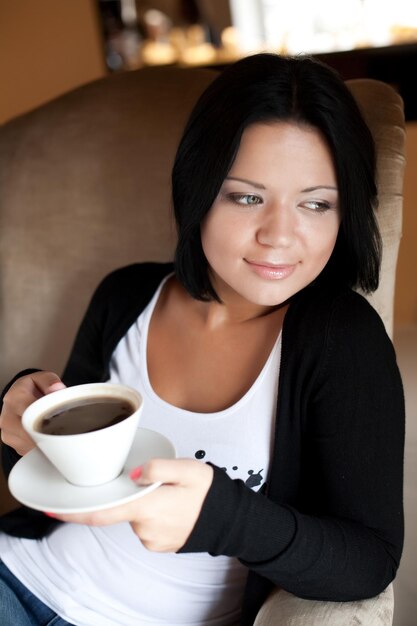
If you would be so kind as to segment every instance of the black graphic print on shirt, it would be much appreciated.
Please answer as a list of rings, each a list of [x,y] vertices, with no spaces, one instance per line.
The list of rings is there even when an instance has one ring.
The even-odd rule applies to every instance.
[[[250,488],[254,488],[260,486],[264,480],[264,476],[262,476],[263,469],[256,472],[252,469],[247,470],[248,478],[244,481],[246,485]],[[201,460],[205,458],[206,454],[205,450],[197,450],[194,455],[196,459]],[[232,468],[233,471],[237,471],[239,468],[236,464]],[[225,467],[220,468],[226,472],[227,472],[227,468]],[[233,478],[232,474],[229,475]]]

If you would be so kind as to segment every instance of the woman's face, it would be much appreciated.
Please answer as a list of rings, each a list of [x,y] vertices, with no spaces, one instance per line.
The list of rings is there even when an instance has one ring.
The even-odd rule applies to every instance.
[[[263,307],[275,306],[284,302],[314,280],[325,266],[330,257],[336,242],[340,221],[336,175],[330,150],[319,132],[312,128],[285,122],[275,122],[266,124],[255,124],[245,129],[237,156],[216,200],[203,222],[201,232],[203,250],[209,263],[212,283],[223,302],[250,303]]]

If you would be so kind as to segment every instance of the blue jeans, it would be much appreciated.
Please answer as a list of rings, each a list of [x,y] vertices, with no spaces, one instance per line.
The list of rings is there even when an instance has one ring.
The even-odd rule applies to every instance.
[[[11,572],[0,559],[0,622],[1,626],[73,626],[60,617],[27,589]]]

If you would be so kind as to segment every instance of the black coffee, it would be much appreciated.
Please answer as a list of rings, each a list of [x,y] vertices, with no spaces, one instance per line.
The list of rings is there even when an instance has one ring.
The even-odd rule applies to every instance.
[[[123,420],[134,412],[134,408],[129,402],[115,399],[101,399],[90,401],[87,403],[68,404],[52,414],[44,415],[33,428],[43,434],[60,435],[70,435],[91,432],[102,429],[115,424]]]

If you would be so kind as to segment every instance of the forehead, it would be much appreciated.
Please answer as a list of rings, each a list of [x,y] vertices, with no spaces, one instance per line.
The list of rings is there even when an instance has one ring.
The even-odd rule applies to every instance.
[[[259,123],[252,124],[245,129],[242,135],[239,151],[245,148],[249,144],[251,148],[258,147],[260,148],[285,147],[292,144],[295,148],[299,146],[304,148],[308,147],[312,150],[323,151],[327,152],[331,154],[330,148],[325,138],[319,129],[309,125],[290,121],[273,121],[269,122]]]
[[[300,173],[308,169],[319,173],[326,173],[334,177],[335,173],[332,153],[326,140],[319,130],[311,126],[289,122],[277,121],[279,122],[259,123],[253,124],[246,128],[242,136],[238,152],[230,171],[251,168],[262,170],[262,168],[270,168],[281,169],[296,168]]]

